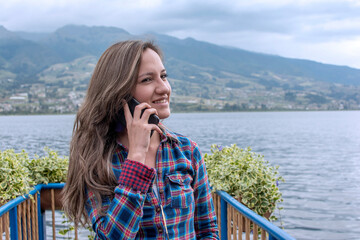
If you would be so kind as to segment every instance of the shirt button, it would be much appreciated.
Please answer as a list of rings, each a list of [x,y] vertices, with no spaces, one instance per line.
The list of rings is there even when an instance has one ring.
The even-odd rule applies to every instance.
[[[162,228],[158,228],[158,231],[160,234],[163,233],[163,229]]]
[[[160,212],[161,208],[160,210],[160,207],[156,207],[156,212]]]

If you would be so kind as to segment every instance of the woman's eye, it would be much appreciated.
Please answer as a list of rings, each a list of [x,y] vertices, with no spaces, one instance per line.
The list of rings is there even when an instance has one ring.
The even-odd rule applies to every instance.
[[[142,83],[147,82],[151,81],[151,78],[146,78],[144,79],[140,82],[144,82]]]
[[[168,74],[165,74],[161,75],[161,77],[162,79],[166,79],[168,76]]]

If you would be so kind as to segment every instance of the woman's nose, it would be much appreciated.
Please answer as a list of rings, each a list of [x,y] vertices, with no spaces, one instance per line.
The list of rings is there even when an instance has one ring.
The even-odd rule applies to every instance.
[[[156,90],[158,94],[168,93],[170,90],[171,89],[170,86],[169,82],[166,80],[161,79],[163,78],[159,78],[157,82],[157,85]]]

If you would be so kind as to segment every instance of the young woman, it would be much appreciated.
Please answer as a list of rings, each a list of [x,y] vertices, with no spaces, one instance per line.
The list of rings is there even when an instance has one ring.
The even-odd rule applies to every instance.
[[[127,41],[117,43],[108,48],[99,59],[90,82],[85,100],[77,114],[70,149],[70,159],[68,177],[64,192],[64,210],[74,223],[90,223],[96,235],[95,239],[219,239],[216,219],[204,162],[197,144],[186,137],[168,130],[161,122],[157,125],[148,122],[150,115],[155,114],[161,119],[169,118],[171,89],[158,47],[149,42],[137,41]],[[132,117],[127,101],[133,97],[141,103],[135,107]],[[120,109],[125,113],[126,125],[119,128]]]

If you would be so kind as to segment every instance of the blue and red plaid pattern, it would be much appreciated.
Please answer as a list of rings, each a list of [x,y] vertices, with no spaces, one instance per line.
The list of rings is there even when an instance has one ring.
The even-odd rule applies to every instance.
[[[147,193],[149,188],[149,186],[152,182],[156,173],[155,169],[149,168],[147,166],[140,163],[136,161],[134,161],[127,159],[123,165],[122,168],[127,170],[122,172],[118,179],[118,183],[121,185],[128,186],[132,188],[133,190],[142,192],[143,193]]]
[[[105,215],[100,215],[96,207],[97,203],[92,192],[88,191],[86,208],[96,235],[95,239],[166,239],[165,225],[170,239],[219,239],[215,213],[204,162],[197,144],[186,137],[170,131],[160,124],[163,130],[161,141],[157,154],[156,165],[156,170],[134,161],[127,159],[127,149],[120,144],[113,157],[113,171],[119,183],[115,189],[113,198],[103,196],[102,208],[107,210]],[[157,185],[158,195],[154,193],[153,183]],[[163,209],[166,226],[164,222],[160,205]]]

